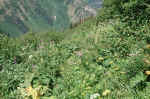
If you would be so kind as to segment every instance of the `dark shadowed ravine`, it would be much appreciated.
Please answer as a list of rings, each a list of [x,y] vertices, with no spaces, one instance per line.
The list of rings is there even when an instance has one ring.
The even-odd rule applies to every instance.
[[[74,23],[78,21],[82,18],[86,18],[90,16],[95,16],[97,12],[97,9],[101,7],[101,0],[0,0],[0,32],[7,34],[7,35],[15,37],[29,32],[45,32],[50,30],[51,29],[63,30],[64,29],[69,27],[71,23]]]

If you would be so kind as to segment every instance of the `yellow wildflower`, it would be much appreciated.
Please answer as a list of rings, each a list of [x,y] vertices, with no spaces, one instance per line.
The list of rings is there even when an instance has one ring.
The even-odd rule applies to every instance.
[[[32,86],[28,86],[30,87],[26,88],[26,93],[27,91],[28,96],[32,96],[32,99],[40,99],[38,90],[32,88]]]
[[[88,86],[87,88],[86,86],[86,90],[90,90],[92,88]]]
[[[109,64],[113,64],[113,61],[110,61]]]
[[[145,71],[146,76],[147,75],[150,75],[150,71]]]
[[[144,61],[146,64],[150,64],[150,61],[149,60],[145,58]]]
[[[114,70],[117,71],[119,70],[119,67],[115,67]]]
[[[104,58],[102,57],[98,57],[96,60],[96,62],[100,62],[104,61]]]
[[[147,47],[146,48],[150,49],[150,44],[149,44],[145,46]]]
[[[119,72],[122,74],[126,74],[126,72]]]
[[[99,61],[103,61],[105,59],[103,57],[99,57],[98,59]]]
[[[111,91],[107,89],[108,90],[105,90],[102,94],[103,96],[107,96]]]

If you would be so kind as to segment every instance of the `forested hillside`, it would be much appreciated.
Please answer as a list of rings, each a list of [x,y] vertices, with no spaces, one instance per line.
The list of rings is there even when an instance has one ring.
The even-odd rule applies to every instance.
[[[17,37],[15,36],[19,36],[22,34],[30,32],[46,32],[52,29],[63,30],[69,27],[69,26],[72,22],[73,19],[75,22],[79,21],[80,17],[81,16],[85,18],[89,16],[91,16],[92,12],[93,11],[96,12],[97,8],[101,7],[101,0],[93,0],[95,1],[87,0],[28,0],[30,1],[22,0],[1,0],[0,3],[0,31],[10,36]],[[93,10],[91,11],[87,10],[86,12],[83,8],[85,7],[88,7],[88,9]],[[92,7],[95,6],[95,8]],[[6,28],[7,26],[7,30]]]
[[[45,32],[29,33],[17,38],[10,38],[5,35],[0,35],[0,97],[3,99],[149,99],[150,97],[150,25],[149,19],[150,19],[150,0],[104,0],[103,5],[98,14],[96,18],[90,19],[74,28],[64,30],[64,32],[54,31]]]

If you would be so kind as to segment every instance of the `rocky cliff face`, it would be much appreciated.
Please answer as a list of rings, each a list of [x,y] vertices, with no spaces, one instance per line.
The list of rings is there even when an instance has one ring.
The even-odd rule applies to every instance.
[[[26,33],[31,31],[34,32],[45,32],[49,30],[50,29],[63,29],[69,27],[70,23],[74,23],[80,20],[89,16],[95,16],[96,14],[96,8],[100,7],[101,0],[0,0],[0,32],[6,33],[10,35],[11,36],[17,36],[23,33]]]

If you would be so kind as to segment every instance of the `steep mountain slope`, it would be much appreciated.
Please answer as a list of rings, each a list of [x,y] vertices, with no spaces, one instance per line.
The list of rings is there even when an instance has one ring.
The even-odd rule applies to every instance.
[[[113,0],[113,2],[109,0],[105,0],[110,3],[105,6],[105,2],[100,14],[100,15],[95,18],[91,19],[76,27],[71,29],[68,29],[62,32],[50,31],[46,33],[29,33],[17,38],[10,38],[5,35],[0,35],[0,95],[1,99],[97,99],[150,99],[150,29],[149,27],[150,23],[149,19],[150,19],[149,7],[145,6],[145,4],[150,5],[149,0],[139,0],[131,1]]]
[[[80,16],[91,16],[91,13],[93,16],[93,12],[96,13],[96,10],[89,5],[95,5],[94,3],[99,4],[96,2],[100,2],[102,0],[93,0],[95,1],[87,0],[28,0],[30,1],[23,0],[17,1],[19,0],[1,0],[0,3],[0,32],[3,32],[8,34],[11,36],[16,36],[21,34],[22,33],[26,33],[30,31],[36,32],[47,31],[50,29],[58,29],[60,30],[69,27],[69,24],[73,21],[78,21],[80,18]],[[87,8],[87,10],[83,9],[81,9],[85,7]],[[81,14],[81,12],[83,13],[85,14]]]
[[[124,36],[121,31],[126,31],[132,34],[131,28],[125,25],[126,22],[121,22],[119,18],[117,19],[112,19],[100,21],[99,25],[95,26],[98,20],[89,20],[83,24],[73,29],[62,32],[57,32],[51,31],[47,33],[36,33],[38,34],[30,33],[25,35],[21,38],[18,37],[17,39],[11,38],[11,39],[0,35],[0,80],[1,78],[0,87],[0,96],[3,99],[30,99],[32,96],[32,99],[89,99],[96,96],[97,98],[104,99],[126,99],[123,97],[127,97],[127,99],[143,99],[142,96],[146,99],[150,98],[149,91],[150,89],[149,72],[150,56],[149,58],[150,45],[147,45],[145,41],[136,39],[134,36]],[[143,26],[142,29],[135,31],[141,33],[144,28],[145,32],[150,31],[148,27],[146,30]]]
[[[24,0],[19,1],[17,0],[6,0],[8,1],[2,0],[0,12],[1,12],[0,29],[0,30],[10,34],[11,35],[13,35],[15,33],[25,33],[32,30],[32,31],[36,32],[37,31],[44,31],[42,30],[47,29],[52,26],[53,26],[56,28],[64,27],[68,24],[69,20],[69,19],[66,12],[67,8],[65,6],[62,0],[50,0],[52,1],[46,0],[32,0],[28,1]],[[54,20],[54,16],[58,16],[57,19],[58,20]],[[57,27],[56,25],[57,23]],[[61,20],[62,19],[64,20]]]

